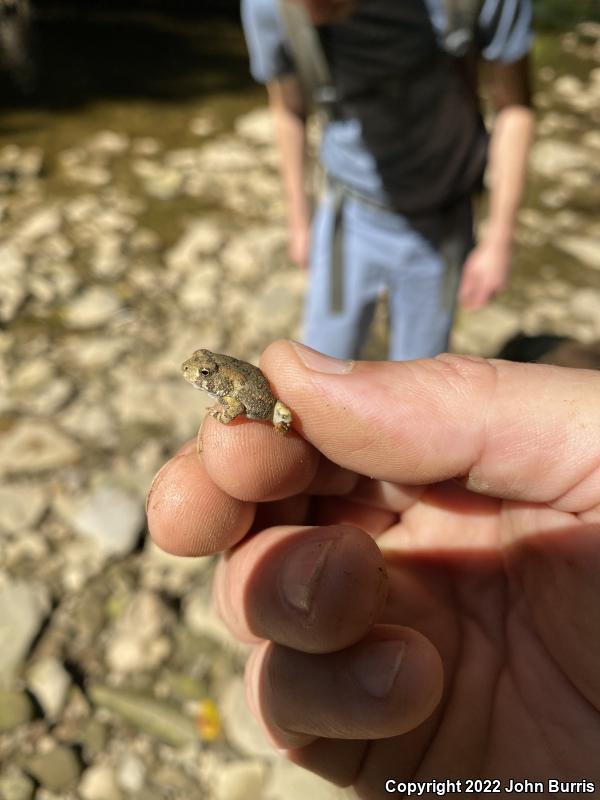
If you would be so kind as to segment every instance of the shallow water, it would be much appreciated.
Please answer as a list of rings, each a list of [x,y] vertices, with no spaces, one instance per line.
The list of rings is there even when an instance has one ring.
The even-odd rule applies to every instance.
[[[15,143],[23,147],[38,145],[44,149],[47,194],[63,197],[82,192],[54,168],[57,154],[89,138],[99,130],[113,130],[135,137],[156,137],[164,150],[198,145],[198,138],[189,131],[190,118],[207,114],[216,122],[214,136],[230,128],[234,118],[260,103],[264,96],[263,90],[253,83],[248,73],[247,57],[240,27],[232,22],[213,19],[208,23],[189,20],[178,20],[156,14],[75,14],[66,12],[45,14],[36,20],[34,38],[36,85],[31,93],[23,95],[4,72],[0,77],[0,95],[3,99],[0,117],[0,147]],[[150,215],[144,222],[154,228],[169,243],[180,230],[173,222],[184,212],[197,212],[200,204],[197,199],[182,197],[169,202],[169,215],[150,209]],[[127,191],[126,174],[118,176],[119,185]]]

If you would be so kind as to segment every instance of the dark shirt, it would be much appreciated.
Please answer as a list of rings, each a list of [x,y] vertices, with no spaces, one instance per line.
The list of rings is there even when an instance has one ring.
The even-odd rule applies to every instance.
[[[321,159],[327,173],[362,195],[407,214],[425,213],[449,205],[474,190],[481,180],[487,153],[487,135],[473,94],[459,60],[444,50],[441,39],[445,21],[441,0],[362,0],[355,13],[342,23],[320,31],[338,98],[335,115],[326,126],[321,147]],[[277,0],[242,0],[242,17],[250,55],[252,75],[260,82],[269,82],[294,71],[293,58],[279,18]],[[479,54],[489,61],[513,62],[523,57],[529,50],[531,38],[531,0],[485,0],[474,36]]]

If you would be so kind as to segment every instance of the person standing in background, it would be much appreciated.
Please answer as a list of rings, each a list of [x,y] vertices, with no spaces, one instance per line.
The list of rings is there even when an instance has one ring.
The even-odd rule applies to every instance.
[[[433,356],[447,349],[457,296],[464,309],[479,309],[506,285],[511,263],[516,217],[524,185],[527,158],[535,127],[528,80],[528,54],[531,38],[531,0],[486,0],[478,3],[466,44],[449,27],[450,8],[461,0],[298,0],[314,22],[331,77],[332,91],[319,154],[327,184],[313,221],[306,186],[306,122],[309,103],[284,25],[280,0],[242,0],[242,17],[254,79],[266,84],[275,122],[288,219],[290,256],[298,266],[311,266],[302,340],[311,347],[338,358],[356,358],[364,344],[379,295],[388,292],[390,312],[390,359],[401,360]],[[472,196],[481,187],[488,156],[489,214],[483,238],[476,246],[473,241]],[[490,141],[479,110],[478,86],[481,65],[495,115]]]

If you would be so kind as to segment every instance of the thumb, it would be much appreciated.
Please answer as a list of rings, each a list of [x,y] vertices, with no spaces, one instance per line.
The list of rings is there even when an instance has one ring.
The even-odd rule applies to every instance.
[[[336,464],[373,478],[414,485],[438,482],[457,477],[464,478],[469,489],[497,497],[539,502],[561,501],[559,507],[566,511],[586,510],[600,502],[600,409],[597,400],[600,390],[599,373],[537,364],[524,364],[445,354],[434,359],[405,362],[367,362],[334,360],[300,344],[280,341],[269,346],[260,362],[280,399],[294,411],[294,428]]]

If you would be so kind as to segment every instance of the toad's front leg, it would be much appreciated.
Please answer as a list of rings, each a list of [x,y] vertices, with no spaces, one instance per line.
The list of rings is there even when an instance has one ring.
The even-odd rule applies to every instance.
[[[237,417],[245,413],[245,406],[238,400],[229,396],[219,397],[219,404],[208,409],[208,413],[220,422],[224,424],[228,424]]]

